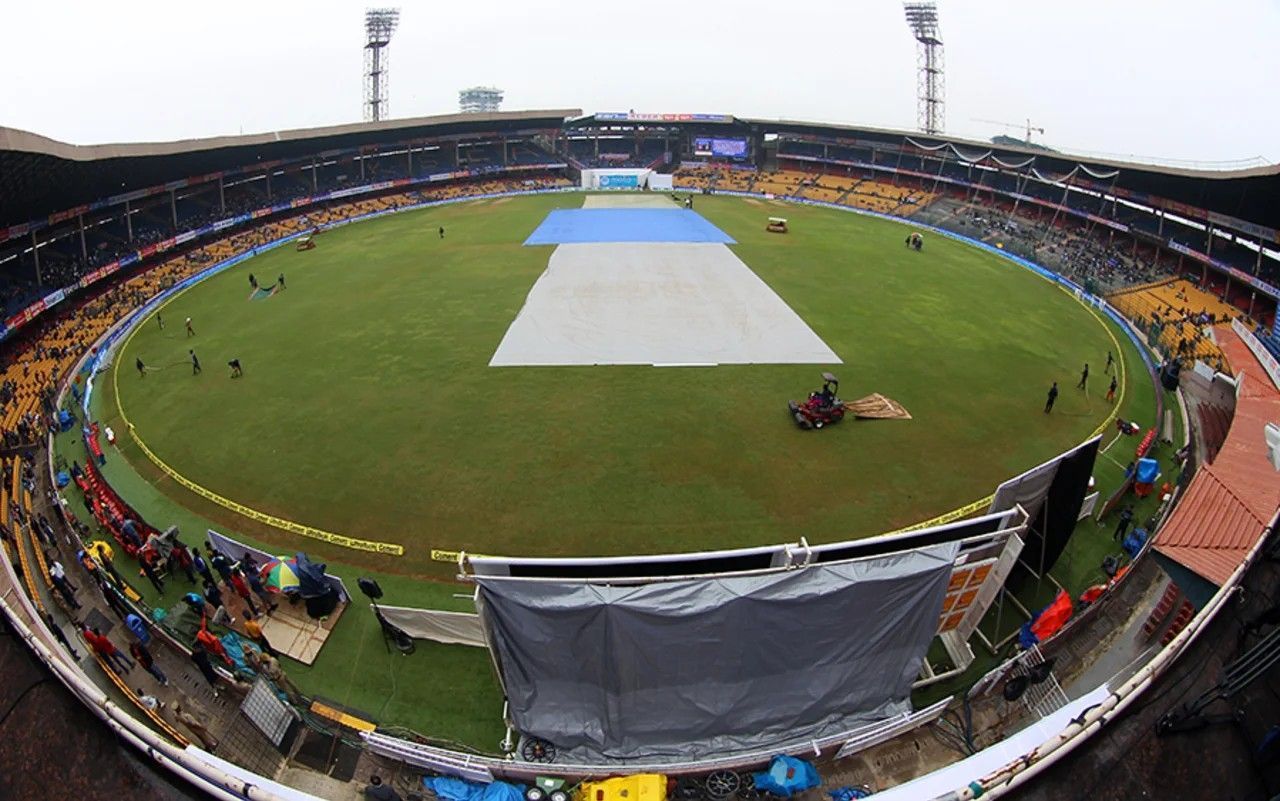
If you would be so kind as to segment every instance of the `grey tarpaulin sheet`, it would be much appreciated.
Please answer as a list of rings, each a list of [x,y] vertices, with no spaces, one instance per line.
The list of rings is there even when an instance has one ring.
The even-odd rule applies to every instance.
[[[951,542],[899,554],[768,573],[613,586],[571,581],[478,577],[481,613],[486,620],[517,730],[553,742],[569,760],[683,757],[729,753],[834,733],[910,709],[909,692],[937,626],[943,598],[959,545]]]
[[[411,638],[428,640],[449,644],[458,644],[477,647],[486,647],[482,626],[478,614],[389,606],[378,606],[385,618],[391,623],[406,632]]]
[[[1004,482],[996,488],[992,503],[988,511],[992,513],[1005,511],[1019,504],[1027,512],[1029,519],[1037,519],[1046,496],[1057,472],[1062,457],[1058,456],[1048,462]]]

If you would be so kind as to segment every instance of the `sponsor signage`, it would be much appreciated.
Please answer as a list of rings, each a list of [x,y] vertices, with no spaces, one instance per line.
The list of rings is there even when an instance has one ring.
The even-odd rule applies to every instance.
[[[714,114],[676,114],[666,113],[662,114],[650,113],[622,112],[598,112],[593,117],[599,121],[640,122],[683,122],[706,123],[732,123],[734,118],[730,115]]]

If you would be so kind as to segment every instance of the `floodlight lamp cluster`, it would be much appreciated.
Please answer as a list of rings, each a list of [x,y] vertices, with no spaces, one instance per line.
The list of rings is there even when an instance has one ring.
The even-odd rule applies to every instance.
[[[365,28],[369,46],[387,46],[398,24],[400,13],[399,8],[371,8],[366,10],[365,19]]]
[[[907,21],[917,41],[926,44],[941,44],[936,3],[932,0],[926,0],[922,2],[904,2],[904,10]]]

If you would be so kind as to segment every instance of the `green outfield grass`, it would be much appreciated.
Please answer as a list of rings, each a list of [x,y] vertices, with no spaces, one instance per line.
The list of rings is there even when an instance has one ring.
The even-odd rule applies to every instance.
[[[842,212],[786,205],[794,233],[782,237],[762,231],[773,204],[723,197],[698,198],[697,209],[740,242],[733,248],[846,362],[834,368],[847,398],[878,391],[902,401],[916,417],[908,422],[848,422],[821,432],[799,432],[784,412],[785,401],[814,387],[821,366],[769,366],[668,370],[648,368],[487,368],[487,362],[551,251],[519,244],[551,208],[580,205],[578,195],[549,195],[497,203],[479,202],[406,213],[325,233],[316,251],[277,250],[201,284],[166,307],[164,332],[149,319],[118,357],[120,399],[141,436],[170,464],[211,489],[266,511],[348,534],[405,544],[405,557],[374,557],[287,535],[204,501],[166,479],[125,435],[109,453],[104,475],[146,519],[159,526],[177,523],[191,542],[210,526],[274,552],[305,548],[353,587],[358,574],[378,577],[391,604],[467,609],[467,586],[450,582],[454,568],[428,561],[430,547],[530,554],[684,550],[807,538],[818,541],[875,534],[946,511],[989,493],[999,482],[1077,443],[1109,415],[1101,369],[1113,338],[1089,312],[1053,285],[996,256],[931,235],[922,254],[906,252],[902,225]],[[390,722],[492,751],[501,735],[501,696],[483,650],[423,643],[411,658],[388,653],[362,598],[347,611],[314,666],[286,665],[302,687]],[[1094,580],[1101,555],[1112,550],[1108,533],[1085,522],[1064,558],[1062,580],[1076,591]],[[1153,393],[1134,348],[1116,330],[1128,371],[1122,415],[1150,424]],[[94,418],[121,431],[110,372],[98,381]],[[291,289],[267,300],[247,301],[249,271],[268,283],[284,271]],[[1103,492],[1118,483],[1128,443],[1098,461]],[[187,588],[176,578],[163,596],[137,581],[148,603],[166,606]],[[84,445],[74,431],[56,440],[60,455],[83,460]],[[1063,391],[1053,415],[1040,413],[1051,380]],[[1094,369],[1088,394],[1073,389],[1084,360]],[[234,356],[244,362],[246,377],[231,381],[224,362]],[[196,347],[206,371],[192,377],[187,348]],[[140,379],[131,366],[136,355],[157,369]],[[185,316],[192,316],[196,337],[182,336]]]
[[[619,554],[747,545],[806,536],[813,542],[874,534],[946,511],[986,494],[1002,480],[1082,440],[1107,414],[1100,368],[1112,343],[1104,327],[1067,294],[1028,272],[972,247],[931,236],[924,254],[905,250],[902,225],[836,211],[788,207],[793,233],[782,237],[762,231],[767,208],[734,198],[701,198],[698,210],[739,240],[734,250],[840,354],[844,397],[879,391],[904,403],[916,418],[908,422],[852,422],[819,433],[798,431],[784,412],[784,403],[814,388],[820,369],[814,366],[735,366],[710,369],[598,368],[488,368],[487,363],[551,252],[519,245],[550,208],[580,203],[577,196],[547,196],[402,214],[325,233],[315,251],[275,250],[198,285],[164,307],[166,329],[147,321],[117,357],[119,400],[139,436],[179,473],[225,496],[278,516],[365,539],[402,543],[407,554],[386,567],[412,572],[425,569],[429,548],[527,554]],[[285,272],[290,289],[266,300],[248,300],[250,271],[266,282]],[[1053,415],[1041,414],[1045,390],[1056,379],[1063,391]],[[1092,362],[1095,377],[1088,393],[1072,389],[1082,362]],[[194,346],[206,369],[193,377],[186,352]],[[225,362],[240,358],[246,375],[232,381]],[[143,379],[132,369],[136,357],[153,368]],[[196,337],[184,336],[184,317],[192,317]],[[352,554],[357,564],[389,560]]]

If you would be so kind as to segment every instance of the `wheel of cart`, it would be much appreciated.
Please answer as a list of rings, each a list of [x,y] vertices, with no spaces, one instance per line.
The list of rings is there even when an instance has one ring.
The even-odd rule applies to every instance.
[[[735,796],[742,785],[738,774],[727,769],[710,773],[705,780],[705,791],[708,801],[727,801]]]
[[[522,759],[527,762],[547,764],[555,761],[557,754],[555,745],[541,738],[529,737],[524,739],[520,746],[520,754]]]

